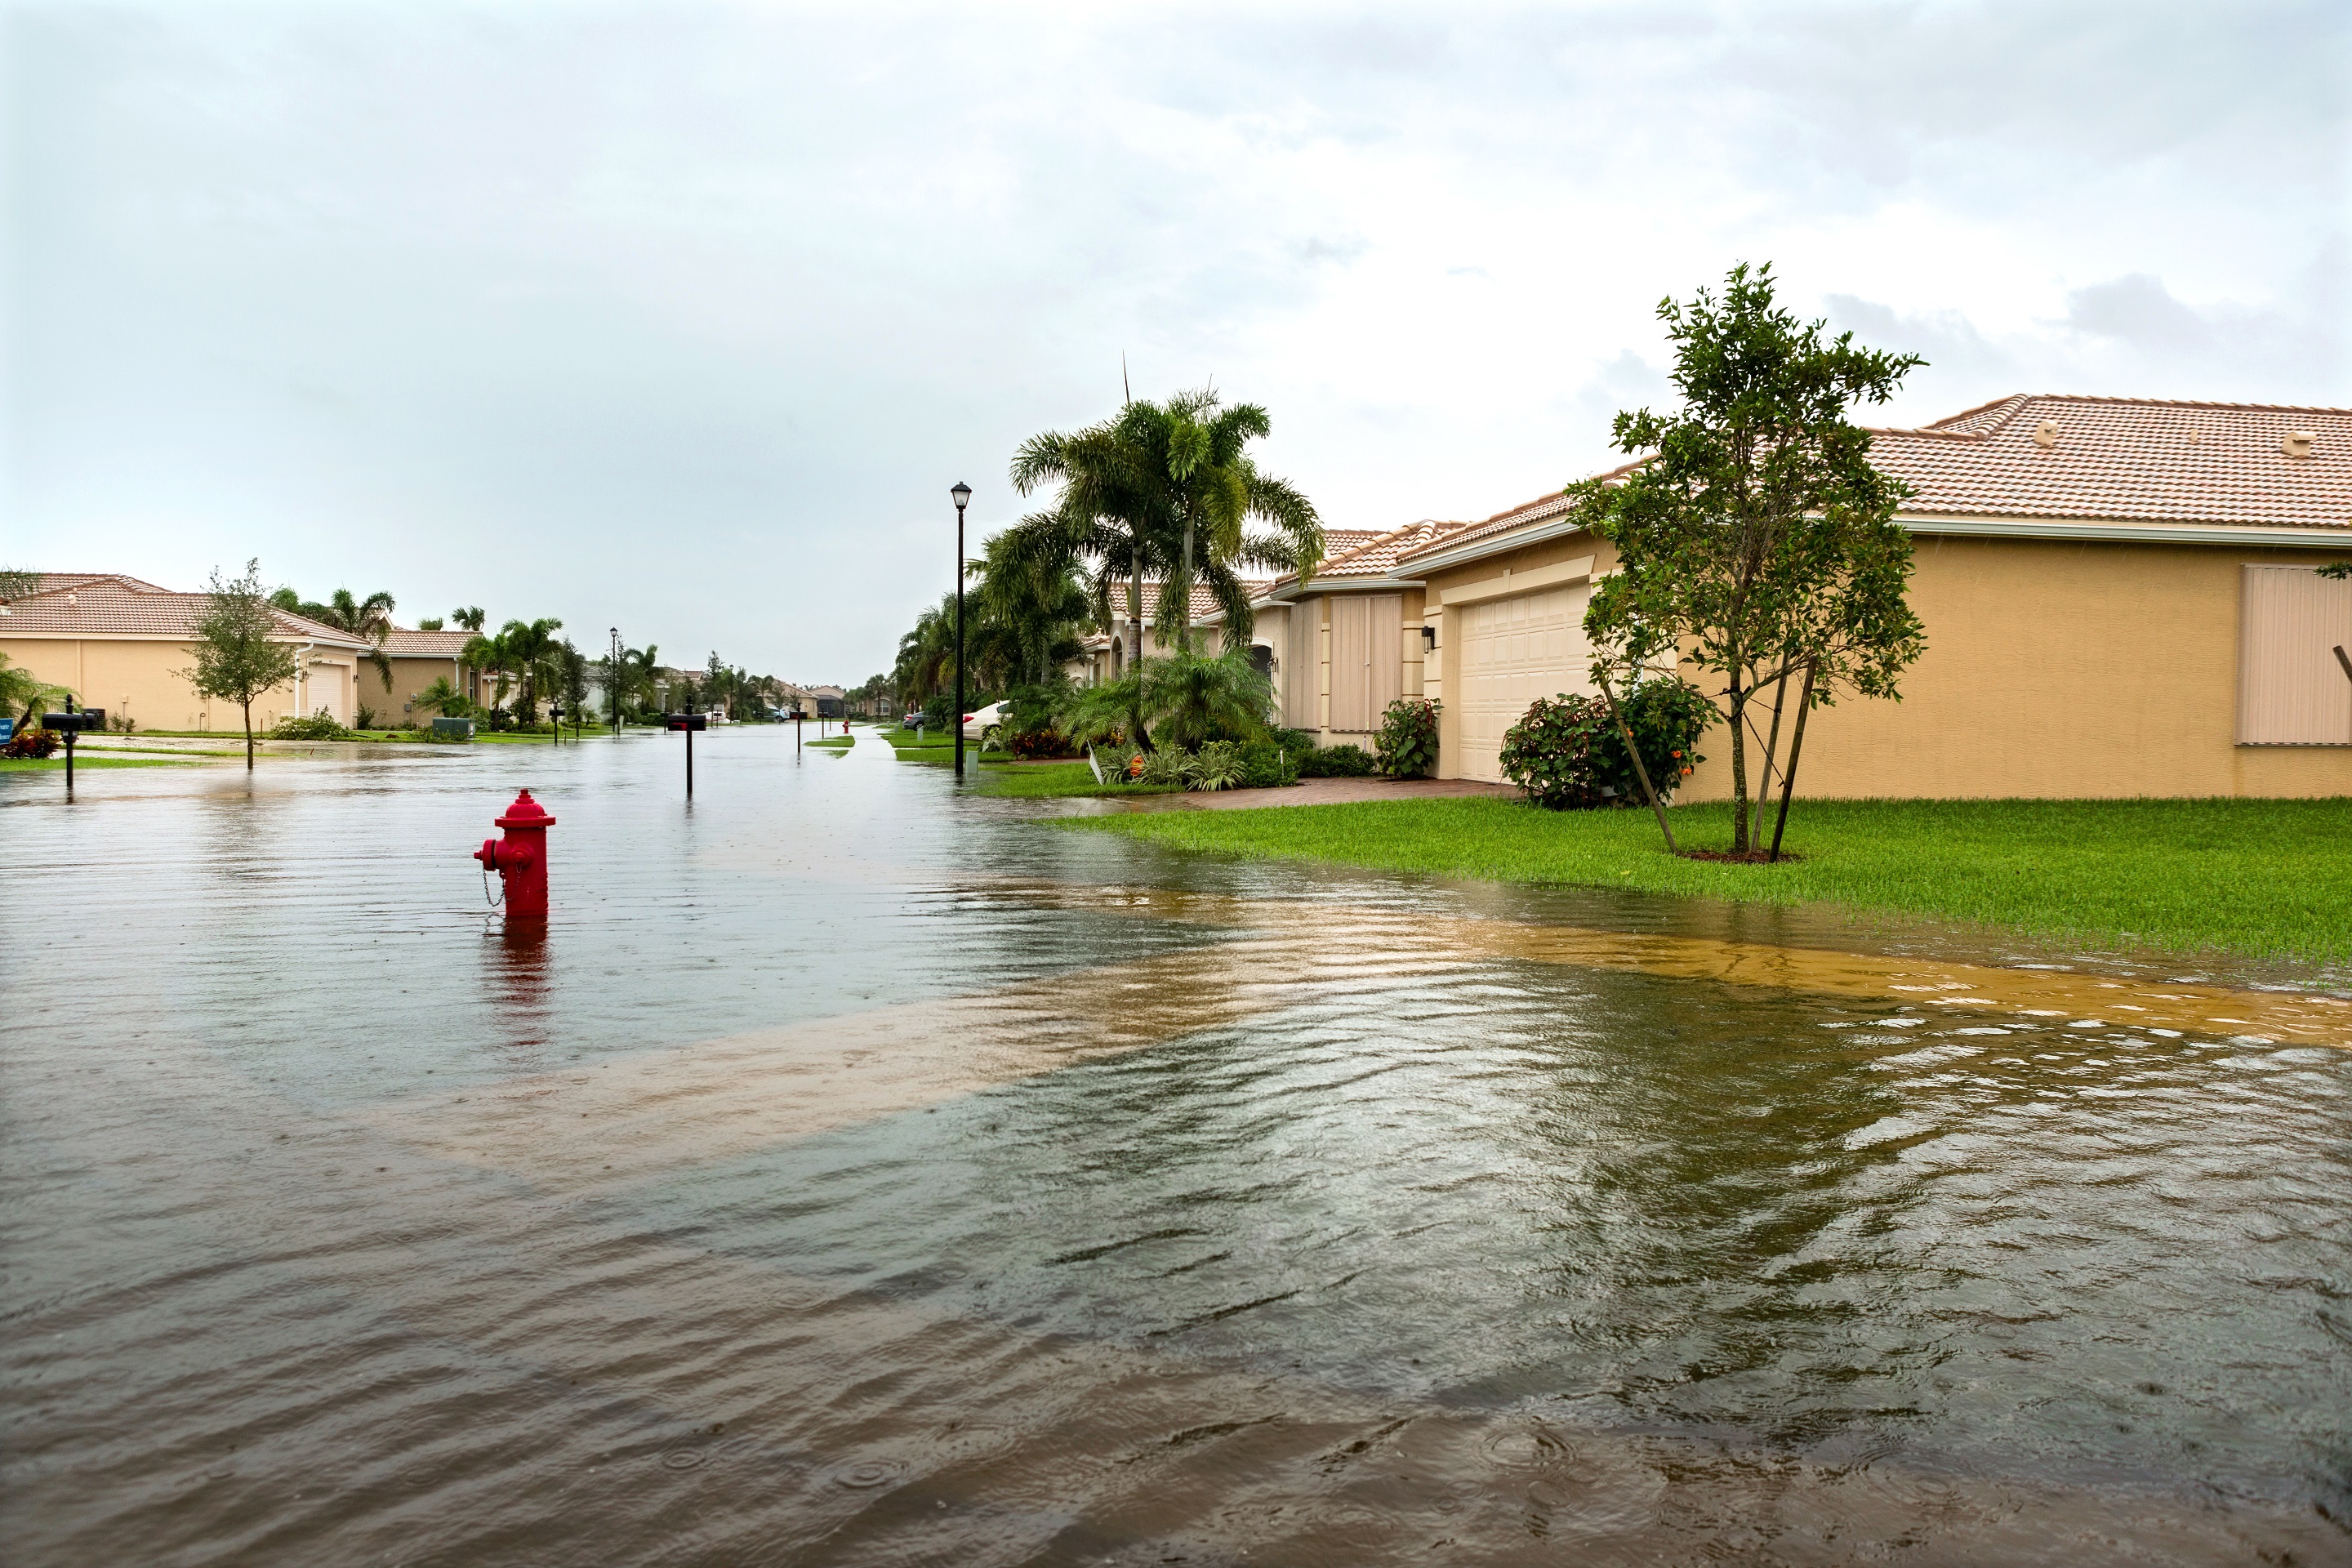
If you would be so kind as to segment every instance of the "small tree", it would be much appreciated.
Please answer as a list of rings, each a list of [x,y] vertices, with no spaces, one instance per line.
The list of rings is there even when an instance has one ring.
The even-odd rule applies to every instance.
[[[199,696],[236,701],[241,709],[248,771],[254,767],[255,744],[250,709],[255,697],[291,681],[298,672],[296,650],[279,637],[275,610],[260,583],[257,558],[250,561],[245,576],[224,583],[216,567],[211,574],[206,607],[196,622],[195,667],[177,673],[188,679]]]
[[[1906,488],[1869,463],[1870,435],[1846,418],[1855,402],[1884,403],[1921,359],[1857,348],[1848,333],[1825,341],[1823,322],[1803,323],[1776,304],[1769,267],[1732,268],[1721,300],[1703,288],[1686,306],[1668,299],[1658,307],[1677,353],[1673,379],[1685,402],[1676,414],[1620,413],[1613,443],[1628,454],[1651,454],[1625,473],[1573,485],[1567,493],[1585,525],[1617,548],[1620,568],[1599,584],[1585,615],[1597,679],[1643,671],[1679,657],[1724,680],[1713,698],[1731,733],[1734,853],[1750,852],[1771,786],[1780,783],[1783,826],[1809,710],[1831,704],[1841,688],[1864,696],[1898,698],[1898,676],[1924,648],[1923,628],[1905,598],[1912,561],[1909,539],[1893,518]],[[1790,680],[1801,682],[1785,762],[1780,752]],[[1769,732],[1758,721],[1769,700]]]

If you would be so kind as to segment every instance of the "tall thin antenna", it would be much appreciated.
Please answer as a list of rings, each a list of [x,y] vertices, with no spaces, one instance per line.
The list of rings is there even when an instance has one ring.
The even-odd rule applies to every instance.
[[[1126,359],[1123,349],[1121,353],[1123,404],[1131,405],[1131,386],[1129,383]]]

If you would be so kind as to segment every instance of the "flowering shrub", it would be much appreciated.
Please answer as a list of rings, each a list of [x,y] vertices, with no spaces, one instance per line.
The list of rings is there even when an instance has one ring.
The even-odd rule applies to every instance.
[[[1573,695],[1538,700],[1506,735],[1500,757],[1504,777],[1520,787],[1533,803],[1556,809],[1641,805],[1641,785],[1623,740],[1602,699]],[[1716,714],[1701,692],[1676,678],[1655,678],[1628,691],[1622,703],[1627,726],[1633,731],[1652,784],[1664,802],[1703,759],[1695,743]]]
[[[1376,771],[1392,778],[1423,777],[1433,770],[1437,758],[1439,702],[1424,698],[1407,697],[1395,700],[1388,707],[1375,742],[1374,752]]]
[[[56,752],[61,744],[61,736],[58,731],[37,726],[16,731],[4,748],[0,748],[0,754],[13,759],[45,758]]]

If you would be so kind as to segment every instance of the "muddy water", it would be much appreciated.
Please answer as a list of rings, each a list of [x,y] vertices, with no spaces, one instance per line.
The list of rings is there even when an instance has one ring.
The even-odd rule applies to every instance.
[[[0,1040],[0,1400],[5,1558],[26,1563],[2206,1562],[2352,1561],[2352,1062],[2339,1008],[2261,976],[2004,950],[1947,932],[1853,930],[1828,918],[1202,862],[1034,826],[875,747],[795,761],[789,735],[719,734],[698,742],[698,800],[682,805],[675,741],[277,763],[264,770],[92,772],[70,807],[47,775],[0,776],[9,1030]],[[555,921],[544,942],[504,939],[466,854],[520,783],[554,809]]]

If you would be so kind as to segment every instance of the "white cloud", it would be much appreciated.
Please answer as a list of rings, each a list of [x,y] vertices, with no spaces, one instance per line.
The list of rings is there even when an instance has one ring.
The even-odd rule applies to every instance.
[[[1794,302],[1932,360],[1891,416],[1925,420],[2021,388],[2344,402],[2345,16],[2330,5],[1993,7],[1964,5],[993,12],[513,4],[466,7],[18,6],[0,14],[7,129],[0,556],[189,581],[251,554],[305,588],[392,586],[413,614],[476,601],[810,677],[856,679],[886,663],[901,625],[948,584],[949,482],[968,478],[991,524],[1023,510],[1001,478],[1022,437],[1108,413],[1125,352],[1140,395],[1215,381],[1274,411],[1268,460],[1349,527],[1490,512],[1608,460],[1609,415],[1668,397],[1654,306],[1745,259],[1774,259]]]

